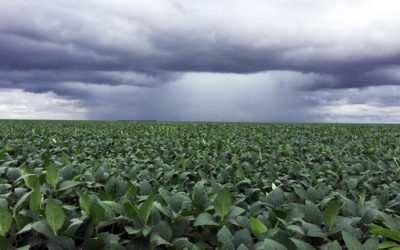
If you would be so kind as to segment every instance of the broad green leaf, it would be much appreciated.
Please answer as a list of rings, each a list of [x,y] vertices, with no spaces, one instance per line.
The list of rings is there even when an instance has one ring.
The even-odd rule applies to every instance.
[[[70,158],[71,158],[69,155],[64,152],[62,152],[60,157],[61,157],[62,160],[64,164],[68,164],[70,162]]]
[[[90,208],[93,202],[93,200],[87,195],[81,192],[78,192],[79,198],[79,204],[81,209],[88,214],[90,213]]]
[[[385,241],[383,242],[378,245],[378,249],[386,249],[395,247],[399,247],[400,245],[399,243],[391,241]]]
[[[172,210],[173,212],[178,213],[180,212],[183,206],[183,201],[182,197],[176,194],[172,194],[169,200],[168,199],[169,206]]]
[[[55,187],[57,185],[58,179],[58,166],[56,164],[52,163],[48,165],[46,175],[46,182],[52,186]]]
[[[30,197],[30,201],[29,206],[31,211],[35,213],[39,210],[42,197],[41,193],[39,188],[35,188],[31,193]]]
[[[121,239],[120,236],[112,233],[104,233],[98,236],[103,239],[106,243],[107,245],[110,242],[117,242]]]
[[[334,233],[333,234],[340,232],[351,225],[353,222],[352,218],[343,217],[341,216],[337,216],[333,227],[330,233]]]
[[[321,250],[342,250],[342,248],[338,242],[338,241],[335,240],[335,241],[330,242],[322,246],[321,245]]]
[[[232,205],[230,208],[227,216],[232,217],[236,217],[246,212],[246,210],[240,207]]]
[[[229,191],[227,187],[225,187],[221,189],[217,195],[217,196],[214,201],[214,208],[216,213],[220,216],[222,222],[224,218],[227,215],[232,204],[231,197]]]
[[[106,174],[105,171],[103,167],[99,167],[96,171],[94,175],[96,181],[102,183],[105,179],[106,181],[107,176],[107,172]]]
[[[286,227],[287,229],[299,234],[304,235],[305,235],[305,233],[303,229],[299,226],[295,225],[290,225]]]
[[[172,238],[173,233],[171,228],[169,224],[165,221],[160,221],[154,229],[154,232],[157,232],[158,235],[166,241],[169,242]]]
[[[31,192],[27,192],[29,193],[26,193],[22,196],[21,197],[14,206],[13,211],[13,215],[16,216],[17,214],[18,209],[23,205],[28,198],[30,196]]]
[[[113,196],[118,197],[119,197],[125,194],[127,190],[126,187],[126,183],[120,179],[119,179],[114,176],[112,176],[107,182],[105,186],[105,189],[107,193]]]
[[[103,200],[105,201],[99,201],[99,204],[106,210],[106,214],[113,215],[114,213],[121,214],[123,213],[123,207],[120,203],[113,201]]]
[[[238,250],[249,250],[249,249],[246,245],[242,244],[241,243],[237,249]]]
[[[203,185],[201,184],[196,184],[194,187],[194,189],[192,194],[193,204],[197,207],[203,209],[204,209],[208,206],[209,202],[207,194],[205,189]]]
[[[173,248],[178,250],[189,249],[195,249],[197,248],[193,248],[194,244],[190,242],[188,238],[184,237],[179,237],[181,238],[176,238],[173,242]]]
[[[264,242],[264,249],[267,250],[287,250],[286,246],[283,245],[278,242],[275,241],[270,239],[265,239]]]
[[[40,187],[40,181],[38,176],[34,174],[27,174],[26,176],[25,174],[23,178],[27,186],[33,190],[34,189],[36,189]]]
[[[213,219],[212,215],[211,215],[207,213],[200,213],[196,218],[194,224],[194,226],[218,226],[218,222],[217,224]]]
[[[284,198],[284,194],[281,188],[277,187],[275,187],[267,196],[265,199],[265,202],[270,205],[274,207],[277,207],[283,202]]]
[[[233,241],[234,245],[238,247],[242,244],[244,244],[247,248],[252,249],[254,243],[250,233],[248,229],[244,228],[246,229],[242,229],[234,233],[234,239]]]
[[[393,230],[385,228],[382,227],[374,224],[369,224],[370,232],[373,234],[379,235],[383,236],[392,240],[399,241],[400,243],[400,231]]]
[[[65,235],[74,235],[77,231],[77,230],[81,228],[84,222],[83,220],[77,218],[73,218],[72,217],[71,222],[63,233]]]
[[[152,185],[147,181],[146,180],[142,182],[141,181],[139,191],[140,195],[151,195],[153,191]]]
[[[337,198],[332,199],[327,206],[327,207],[324,212],[323,216],[324,218],[324,222],[328,232],[331,231],[332,227],[335,222],[337,216],[340,210],[343,203],[340,199],[341,198],[335,197]]]
[[[128,182],[127,185],[127,193],[130,199],[135,199],[137,196],[138,190],[137,186],[133,183],[132,182]]]
[[[150,243],[151,249],[153,249],[158,246],[162,245],[165,246],[169,246],[170,244],[170,243],[161,237],[158,233],[154,232],[153,232],[150,237]]]
[[[71,180],[67,180],[60,182],[60,183],[57,190],[59,191],[63,191],[72,189],[72,188],[82,184],[83,183]]]
[[[137,214],[137,210],[136,206],[135,206],[129,202],[128,201],[124,203],[124,210],[126,217],[131,218],[129,219],[133,219]]]
[[[312,202],[307,200],[306,202],[305,211],[305,218],[307,222],[317,225],[322,225],[324,216],[323,215],[319,208]]]
[[[18,187],[14,189],[14,194],[17,198],[22,197],[22,196],[28,194],[26,193],[30,194],[31,193],[27,191],[29,190],[24,187]]]
[[[358,239],[351,234],[345,231],[342,231],[342,237],[345,243],[348,250],[363,250],[363,246],[362,245],[358,240]]]
[[[96,226],[100,225],[99,224],[103,219],[105,215],[105,209],[96,201],[95,201],[90,205],[89,212],[89,213],[93,221],[93,224]]]
[[[222,244],[222,246],[217,249],[221,250],[235,250],[235,246],[233,245],[234,244],[230,242],[226,244]],[[248,249],[247,247],[242,244],[240,244],[242,245],[237,248],[238,249],[242,246],[243,246],[247,249]]]
[[[217,234],[218,241],[222,243],[223,244],[228,244],[232,242],[233,240],[233,236],[230,231],[226,226],[223,226],[219,231]]]
[[[5,236],[7,234],[11,227],[12,223],[12,216],[9,211],[5,208],[1,206],[0,207],[0,234],[1,236]]]
[[[8,208],[9,204],[7,199],[3,198],[0,198],[0,206],[5,207],[3,208]]]
[[[315,248],[308,243],[298,239],[292,238],[289,239],[295,244],[295,245],[298,250],[315,250]]]
[[[65,218],[64,212],[62,211],[62,207],[52,199],[50,197],[47,201],[47,203],[45,211],[45,216],[47,221],[55,234],[57,234],[57,232],[63,225]]]
[[[76,249],[74,240],[65,236],[57,236],[50,238],[48,241],[47,246],[49,250],[72,250]]]
[[[29,250],[31,248],[30,245],[24,245],[26,246],[19,247],[14,250]]]
[[[256,236],[266,233],[268,229],[267,228],[259,219],[252,217],[251,216],[249,221],[250,227],[250,229],[252,233]]]
[[[159,211],[163,214],[169,218],[174,218],[176,216],[170,207],[166,207],[161,204],[157,202],[154,202],[153,204],[158,210]]]
[[[54,232],[53,231],[49,225],[49,223],[45,220],[39,220],[41,221],[37,221],[33,223],[32,222],[31,228],[37,232],[44,235],[48,238],[50,238],[54,236]]]
[[[20,176],[20,174],[17,168],[11,167],[9,169],[8,167],[7,173],[7,175],[6,173],[8,179],[12,181],[16,181]]]
[[[151,212],[152,207],[153,205],[154,199],[152,195],[150,195],[141,205],[138,210],[138,213],[142,223],[144,224],[142,225],[146,225]]]
[[[143,235],[143,236],[147,237],[151,232],[152,231],[152,227],[150,226],[145,225],[145,226],[142,227],[141,231]]]
[[[130,235],[138,234],[141,230],[139,229],[134,228],[130,226],[124,226],[125,231]]]
[[[32,223],[28,223],[28,224],[23,227],[23,228],[16,233],[17,235],[25,233],[31,230],[32,230]],[[45,223],[47,224],[46,221]]]
[[[314,224],[303,222],[302,225],[304,231],[307,236],[314,237],[324,238],[325,235],[320,226]]]
[[[364,250],[374,250],[378,249],[379,244],[379,240],[378,237],[373,237],[375,238],[371,238],[364,242],[363,246]]]

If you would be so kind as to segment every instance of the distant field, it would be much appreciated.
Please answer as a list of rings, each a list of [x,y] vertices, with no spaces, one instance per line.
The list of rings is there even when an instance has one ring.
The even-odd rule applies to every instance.
[[[0,249],[28,246],[37,249],[182,249],[343,249],[377,249],[380,242],[392,247],[400,244],[400,126],[394,125],[223,123],[201,123],[70,121],[0,121]]]

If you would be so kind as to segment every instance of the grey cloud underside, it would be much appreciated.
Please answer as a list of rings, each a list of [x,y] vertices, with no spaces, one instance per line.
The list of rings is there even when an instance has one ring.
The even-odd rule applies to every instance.
[[[56,44],[40,39],[29,39],[0,33],[0,66],[3,72],[2,77],[3,87],[5,82],[21,86],[38,83],[44,84],[48,83],[73,81],[114,85],[125,84],[140,86],[151,86],[174,79],[182,72],[215,72],[249,74],[264,71],[279,70],[303,72],[311,72],[331,77],[329,81],[310,85],[309,89],[360,87],[375,85],[395,85],[400,84],[400,78],[378,73],[389,67],[400,65],[400,55],[393,55],[381,58],[370,57],[370,58],[336,60],[324,59],[315,59],[307,61],[295,58],[283,59],[281,55],[287,53],[286,49],[279,48],[263,49],[249,48],[227,44],[203,44],[189,43],[179,44],[175,47],[158,48],[163,52],[157,55],[138,55],[133,52],[127,52],[107,51],[92,49],[79,44]],[[153,41],[154,45],[163,44],[161,36],[157,41]],[[140,79],[124,77],[129,74],[136,75]]]
[[[380,121],[385,117],[377,115],[384,107],[392,108],[392,117],[399,115],[400,55],[400,19],[396,10],[397,1],[359,0],[316,1],[310,0],[289,1],[283,0],[220,1],[202,0],[144,0],[86,1],[78,3],[62,0],[12,1],[0,1],[0,88],[39,93],[41,98],[59,98],[87,111],[88,118],[130,119],[221,120],[320,121],[327,117],[328,112],[334,120],[333,107],[341,107],[339,115],[347,118],[352,108],[364,116],[365,104]],[[12,95],[23,96],[24,92],[17,92]]]
[[[6,14],[0,27],[0,67],[2,71],[1,86],[6,87],[14,85],[32,90],[46,89],[46,85],[61,82],[82,82],[115,85],[125,84],[139,86],[152,86],[178,78],[182,72],[210,72],[247,74],[266,71],[290,71],[319,74],[327,76],[325,82],[317,82],[307,85],[308,89],[363,87],[377,85],[400,85],[400,77],[382,73],[388,68],[400,66],[400,50],[395,50],[385,54],[376,54],[377,46],[368,47],[360,41],[360,46],[366,46],[363,50],[354,53],[346,52],[346,44],[328,44],[321,42],[312,43],[305,41],[294,42],[283,40],[278,43],[263,45],[257,45],[263,37],[247,38],[244,28],[238,28],[234,37],[224,31],[224,26],[214,23],[215,27],[197,24],[191,29],[170,25],[164,26],[139,17],[128,17],[106,16],[111,24],[114,19],[128,27],[134,27],[122,35],[114,35],[117,25],[98,27],[101,23],[92,24],[93,13],[78,12],[70,16],[67,11],[53,6],[54,13],[49,14],[46,9],[36,17],[30,14],[22,20]],[[181,4],[175,2],[173,6],[176,15],[188,16]],[[332,51],[334,46],[341,46],[338,52]],[[272,31],[264,35],[272,37],[276,34]],[[106,37],[110,32],[115,36]],[[343,53],[337,58],[336,53]],[[34,83],[42,86],[33,87]],[[4,25],[8,22],[13,25]]]

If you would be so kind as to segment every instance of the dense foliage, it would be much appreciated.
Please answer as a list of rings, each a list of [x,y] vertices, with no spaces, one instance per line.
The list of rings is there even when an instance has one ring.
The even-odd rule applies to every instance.
[[[238,249],[338,249],[400,249],[400,126],[394,125],[291,124],[191,123],[116,122],[0,121],[0,244],[2,248],[39,249]]]

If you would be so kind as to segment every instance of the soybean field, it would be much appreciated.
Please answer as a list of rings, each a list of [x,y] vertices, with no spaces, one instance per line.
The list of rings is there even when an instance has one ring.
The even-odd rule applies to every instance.
[[[353,250],[400,249],[400,125],[246,123],[157,122],[109,121],[26,121],[2,120],[0,126],[0,249],[174,249],[275,250],[296,249]]]

